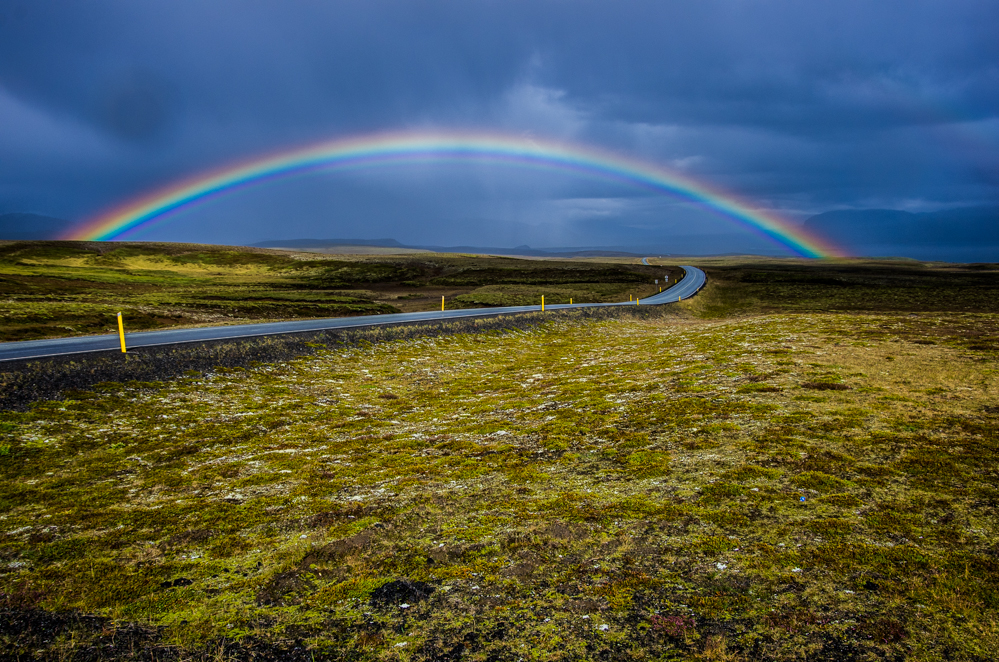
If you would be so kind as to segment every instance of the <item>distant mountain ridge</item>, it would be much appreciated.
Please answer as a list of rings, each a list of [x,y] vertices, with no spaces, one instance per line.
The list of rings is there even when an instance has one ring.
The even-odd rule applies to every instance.
[[[43,240],[54,239],[60,236],[64,231],[69,229],[74,223],[68,220],[32,213],[15,212],[0,214],[0,240]]]
[[[407,247],[393,239],[305,239],[283,240],[271,240],[251,244],[252,247],[285,248],[318,248],[332,246],[370,246],[400,248]]]
[[[303,249],[315,249],[352,246],[400,248],[449,253],[464,253],[540,257],[640,257],[639,254],[621,250],[615,250],[602,247],[560,247],[548,249],[536,249],[523,245],[512,248],[472,246],[425,246],[407,245],[392,239],[300,239],[298,240],[270,240],[251,244],[251,247]]]

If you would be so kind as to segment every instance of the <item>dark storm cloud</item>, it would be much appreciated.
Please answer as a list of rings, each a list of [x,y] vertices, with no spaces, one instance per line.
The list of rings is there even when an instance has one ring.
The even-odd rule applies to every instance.
[[[279,147],[361,132],[412,127],[473,127],[592,143],[670,165],[795,217],[846,207],[928,208],[999,203],[999,4],[994,2],[725,0],[692,2],[253,2],[61,2],[8,0],[0,6],[0,211],[31,211],[79,218],[175,178]],[[460,227],[463,241],[506,235],[500,225],[554,244],[606,242],[616,224],[632,239],[660,219],[653,236],[668,239],[681,216],[673,202],[601,183],[493,170],[443,168],[415,174],[385,171],[384,179],[337,177],[271,186],[255,205],[222,201],[152,232],[158,238],[250,241],[294,231],[315,236],[343,236],[353,226],[377,225],[379,235],[415,235],[414,220],[430,242],[445,243]],[[722,233],[715,221],[704,219],[705,232]]]

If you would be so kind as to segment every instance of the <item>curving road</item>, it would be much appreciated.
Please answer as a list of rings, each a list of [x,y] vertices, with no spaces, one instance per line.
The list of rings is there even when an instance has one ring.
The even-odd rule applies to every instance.
[[[540,311],[541,305],[470,309],[375,315],[343,318],[310,319],[306,320],[125,333],[128,349],[175,344],[244,338],[345,328],[353,328],[458,318],[482,317]],[[104,351],[120,351],[118,334],[0,343],[0,362]],[[706,279],[704,272],[692,266],[683,266],[686,275],[677,283],[663,292],[636,302],[571,304],[553,304],[544,306],[546,310],[560,310],[574,308],[668,304],[692,297],[704,286]]]

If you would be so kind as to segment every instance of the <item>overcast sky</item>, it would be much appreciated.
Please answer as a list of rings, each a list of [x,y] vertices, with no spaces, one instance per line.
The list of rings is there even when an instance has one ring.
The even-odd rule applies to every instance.
[[[878,0],[496,1],[424,2],[420,1],[90,0],[0,0],[0,212],[28,211],[76,220],[86,218],[128,198],[206,169],[287,146],[375,131],[422,128],[500,131],[593,145],[663,164],[799,221],[813,214],[834,209],[879,208],[925,211],[958,206],[999,204],[999,1]],[[708,252],[778,250],[752,233],[666,197],[606,183],[494,166],[408,165],[358,173],[323,173],[255,188],[187,212],[138,238],[244,244],[271,238],[390,237],[407,243],[550,246],[643,245]]]

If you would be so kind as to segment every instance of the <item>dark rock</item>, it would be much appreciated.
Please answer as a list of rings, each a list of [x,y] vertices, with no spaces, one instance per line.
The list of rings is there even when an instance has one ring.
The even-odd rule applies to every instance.
[[[415,604],[428,598],[436,590],[434,586],[427,583],[405,579],[401,579],[386,584],[373,591],[370,600],[373,605],[384,606],[396,604]]]

